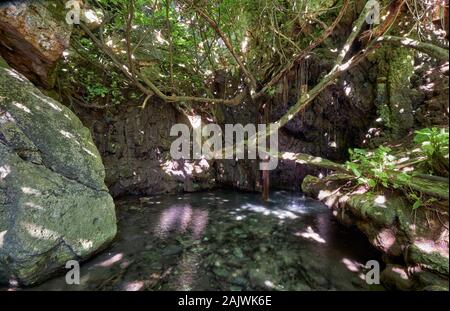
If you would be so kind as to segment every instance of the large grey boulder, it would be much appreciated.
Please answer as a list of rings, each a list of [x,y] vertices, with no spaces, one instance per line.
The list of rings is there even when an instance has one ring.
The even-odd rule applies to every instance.
[[[0,282],[17,282],[24,285],[30,285],[47,278],[50,274],[63,267],[68,260],[73,259],[82,260],[104,247],[113,239],[116,233],[116,221],[114,203],[104,183],[105,172],[100,156],[93,142],[89,131],[69,109],[44,95],[22,75],[13,69],[3,68],[0,64]]]

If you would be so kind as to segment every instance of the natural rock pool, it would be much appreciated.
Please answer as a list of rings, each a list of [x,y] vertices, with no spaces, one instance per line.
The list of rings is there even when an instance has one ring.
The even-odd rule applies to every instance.
[[[81,285],[66,285],[64,274],[31,289],[36,290],[335,290],[360,290],[371,289],[364,280],[364,265],[369,260],[379,260],[379,255],[371,246],[364,236],[335,222],[328,208],[321,203],[298,194],[284,191],[272,192],[270,202],[264,203],[259,194],[222,190],[210,192],[180,195],[122,199],[116,202],[119,232],[113,244],[108,249],[81,265]]]

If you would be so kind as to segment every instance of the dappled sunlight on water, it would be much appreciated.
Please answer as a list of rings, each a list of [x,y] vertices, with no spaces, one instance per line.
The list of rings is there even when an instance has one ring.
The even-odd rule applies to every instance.
[[[263,202],[260,194],[220,190],[218,191],[171,196],[157,196],[145,198],[129,198],[116,201],[119,223],[118,236],[110,248],[81,266],[81,285],[67,285],[63,276],[51,280],[33,289],[96,290],[125,290],[129,291],[144,290],[360,290],[368,288],[364,281],[364,267],[367,260],[380,259],[363,235],[336,224],[326,205],[291,192],[281,191],[271,193],[270,202]]]
[[[194,238],[199,238],[206,226],[208,221],[208,211],[197,209],[193,209],[189,203],[184,205],[176,205],[164,210],[161,214],[159,222],[155,229],[155,234],[160,237],[163,238],[169,235],[173,231],[179,233],[185,233],[189,228],[192,233]]]

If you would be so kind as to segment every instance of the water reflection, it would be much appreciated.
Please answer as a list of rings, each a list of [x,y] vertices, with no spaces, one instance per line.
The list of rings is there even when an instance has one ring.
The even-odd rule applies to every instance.
[[[362,268],[368,260],[376,259],[378,255],[371,247],[365,237],[338,225],[325,205],[297,194],[283,191],[272,193],[270,202],[263,202],[259,194],[220,190],[206,193],[195,193],[170,197],[131,198],[116,202],[119,221],[119,235],[108,251],[82,265],[82,284],[75,288],[65,284],[64,277],[57,278],[41,285],[36,289],[49,289],[80,290],[84,289],[123,290],[332,290],[347,290],[364,289],[366,285],[361,277]]]
[[[191,204],[175,204],[164,210],[162,212],[160,216],[158,225],[155,229],[155,233],[158,237],[163,238],[167,237],[172,231],[180,234],[185,233],[189,229],[193,237],[197,239],[201,236],[208,222],[208,216],[209,212],[205,210],[192,208]]]

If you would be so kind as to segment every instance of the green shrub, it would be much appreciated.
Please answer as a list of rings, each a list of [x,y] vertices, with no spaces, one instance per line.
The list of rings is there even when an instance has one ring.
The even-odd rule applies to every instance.
[[[345,162],[347,169],[353,172],[357,179],[359,184],[365,184],[370,188],[374,188],[378,185],[381,185],[386,188],[390,185],[395,188],[401,187],[397,184],[397,180],[406,181],[411,177],[404,172],[397,172],[395,180],[394,181],[389,173],[395,171],[395,167],[397,158],[394,155],[390,154],[391,150],[389,147],[381,146],[371,152],[364,149],[349,149],[350,157],[350,161]]]
[[[421,145],[420,146],[421,153],[427,157],[426,164],[426,169],[432,174],[447,177],[449,168],[448,156],[449,152],[449,133],[447,129],[431,128],[425,128],[415,132],[414,142]]]

